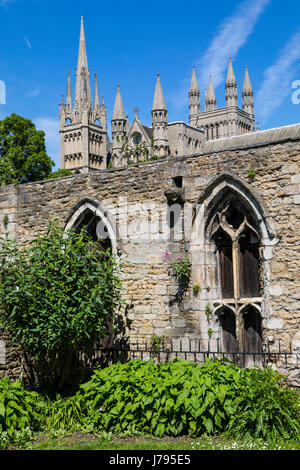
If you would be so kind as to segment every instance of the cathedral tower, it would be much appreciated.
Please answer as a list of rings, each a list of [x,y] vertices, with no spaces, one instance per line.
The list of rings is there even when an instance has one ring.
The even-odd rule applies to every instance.
[[[72,108],[71,87],[71,77],[69,71],[67,86],[67,99],[65,105],[63,97],[59,107],[60,134],[61,146],[61,168],[69,169],[74,172],[81,172],[86,173],[92,170],[106,168],[107,160],[107,139],[106,116],[106,109],[103,102],[100,107],[97,77],[95,73],[95,84],[94,107],[92,101],[90,81],[86,50],[85,38],[83,22],[82,16],[81,22],[78,61],[76,72],[76,82],[74,104]]]

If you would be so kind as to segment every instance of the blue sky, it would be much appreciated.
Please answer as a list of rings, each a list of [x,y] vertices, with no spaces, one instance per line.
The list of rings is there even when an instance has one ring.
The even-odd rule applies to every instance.
[[[104,95],[110,125],[117,85],[119,83],[126,112],[132,122],[134,108],[138,106],[141,122],[151,127],[151,109],[157,72],[159,71],[168,110],[169,122],[180,120],[188,121],[188,91],[192,68],[195,63],[201,94],[201,105],[203,110],[204,91],[208,84],[208,77],[212,73],[219,108],[225,105],[224,84],[229,55],[232,59],[237,80],[240,104],[245,68],[247,64],[254,91],[256,119],[264,129],[300,122],[300,104],[296,104],[300,95],[297,91],[300,86],[300,0],[234,0],[227,2],[216,0],[212,3],[204,1],[153,0],[149,2],[134,1],[126,2],[117,0],[110,2],[67,0],[0,0],[0,86],[4,81],[6,88],[5,104],[0,91],[0,119],[14,112],[34,121],[38,128],[46,131],[47,151],[59,166],[58,106],[62,94],[66,95],[67,73],[71,71],[73,97],[79,40],[80,16],[83,15],[92,88],[94,72],[98,74],[100,96]]]

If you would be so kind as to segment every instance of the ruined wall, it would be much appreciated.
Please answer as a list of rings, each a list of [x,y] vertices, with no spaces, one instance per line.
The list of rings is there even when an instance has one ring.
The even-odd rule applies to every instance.
[[[200,155],[165,159],[119,168],[17,186],[2,187],[0,191],[1,216],[0,223],[2,233],[7,232],[25,244],[39,231],[44,231],[51,218],[55,217],[65,225],[80,207],[80,201],[94,201],[116,221],[114,247],[117,254],[125,256],[123,277],[124,295],[127,305],[127,319],[131,341],[151,338],[152,334],[163,335],[167,338],[199,338],[214,345],[219,333],[219,327],[215,316],[209,324],[205,311],[208,304],[214,313],[222,303],[216,283],[216,275],[208,254],[197,238],[203,219],[194,219],[197,200],[200,212],[205,206],[205,201],[218,190],[218,184],[232,184],[234,191],[242,188],[262,210],[264,222],[270,232],[262,253],[264,266],[262,298],[256,302],[262,317],[264,347],[267,341],[273,350],[284,349],[292,347],[293,351],[300,351],[299,307],[300,303],[300,286],[299,263],[300,241],[299,233],[300,193],[300,126],[293,126],[288,132],[277,130],[206,143]],[[167,250],[173,255],[188,254],[193,261],[192,276],[189,289],[185,292],[182,301],[178,303],[178,286],[174,277],[170,275],[169,264],[164,255]],[[167,222],[168,204],[173,201],[183,207],[176,224],[177,228],[183,225],[184,231],[170,232]],[[183,176],[183,188],[172,188],[172,177]],[[195,296],[191,287],[195,284],[199,285],[199,293]],[[7,374],[9,368],[0,364],[0,372]],[[248,176],[249,168],[255,171],[254,179]],[[295,366],[292,371],[296,378],[300,370]],[[212,337],[208,333],[210,328],[213,332]],[[201,223],[197,229],[197,220]],[[0,351],[0,363],[3,358]]]

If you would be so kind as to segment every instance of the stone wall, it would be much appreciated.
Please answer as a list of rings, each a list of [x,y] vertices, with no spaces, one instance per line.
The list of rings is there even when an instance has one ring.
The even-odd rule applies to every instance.
[[[113,247],[118,256],[124,255],[123,285],[125,292],[127,323],[130,327],[127,333],[131,341],[150,339],[153,334],[165,336],[170,342],[172,338],[201,338],[204,348],[211,340],[211,347],[215,347],[220,331],[216,313],[224,303],[220,295],[215,264],[207,247],[204,231],[206,212],[220,192],[227,188],[245,200],[257,215],[262,231],[263,292],[260,299],[250,300],[261,312],[264,348],[268,342],[270,348],[300,352],[299,308],[300,304],[299,244],[300,212],[300,126],[289,127],[211,142],[204,145],[200,154],[187,157],[174,157],[135,165],[29,184],[8,186],[0,188],[0,229],[26,244],[39,231],[44,232],[51,218],[55,217],[65,226],[76,218],[84,204],[88,208],[98,207],[100,213],[110,226]],[[174,256],[188,254],[192,260],[192,276],[189,288],[178,303],[178,286],[164,255],[167,250]],[[170,229],[167,222],[168,207],[173,201],[178,207],[175,229]],[[182,176],[182,188],[173,188],[173,177]],[[299,379],[299,370],[296,365],[290,369],[295,381]],[[210,323],[205,312],[208,304],[212,309],[212,319]],[[236,299],[234,309],[242,311],[243,303]],[[195,296],[191,287],[195,284],[199,285],[199,293]],[[254,170],[254,178],[248,177],[250,169]]]

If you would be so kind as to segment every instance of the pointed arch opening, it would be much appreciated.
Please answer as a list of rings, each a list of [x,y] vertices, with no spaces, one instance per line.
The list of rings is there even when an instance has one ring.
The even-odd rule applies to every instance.
[[[206,221],[205,234],[205,238],[209,243],[213,242],[215,246],[215,251],[217,258],[217,264],[219,284],[219,288],[223,299],[234,299],[260,297],[261,293],[261,258],[260,254],[261,238],[261,234],[259,226],[249,206],[234,191],[227,189],[215,198],[215,204],[211,205],[210,211]]]
[[[230,353],[234,353],[238,350],[238,346],[236,326],[236,318],[234,313],[229,307],[223,306],[217,313],[220,325],[221,331],[221,339],[222,343],[221,347],[223,352]]]
[[[259,311],[254,307],[248,304],[242,311],[242,326],[243,324],[242,333],[243,351],[249,353],[253,353],[257,354],[262,352],[262,326],[261,315]]]
[[[106,251],[109,247],[114,255],[117,253],[117,237],[115,225],[112,218],[109,214],[109,211],[98,202],[94,200],[86,198],[76,204],[70,212],[66,223],[65,230],[73,229],[78,231],[84,228],[92,239],[92,240],[97,242],[101,251]]]
[[[199,311],[205,313],[204,305],[214,306],[224,351],[233,353],[235,348],[242,353],[240,357],[253,356],[258,362],[263,346],[263,325],[267,312],[267,303],[263,300],[269,295],[270,265],[273,255],[273,247],[277,242],[272,220],[259,196],[254,193],[248,184],[232,174],[223,173],[212,180],[199,196],[193,208],[190,238],[190,250],[192,261],[192,283],[203,286],[201,299],[199,299]],[[212,339],[216,339],[217,329]],[[236,358],[238,354],[230,354]]]

